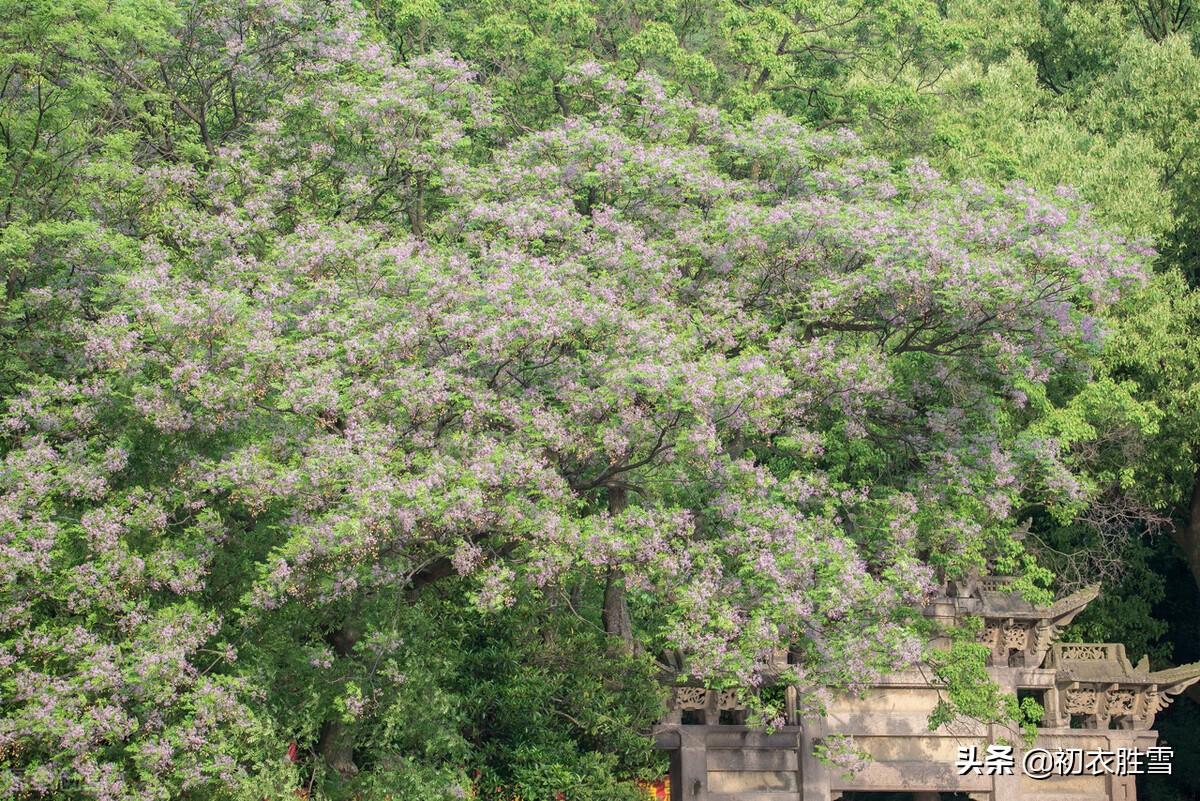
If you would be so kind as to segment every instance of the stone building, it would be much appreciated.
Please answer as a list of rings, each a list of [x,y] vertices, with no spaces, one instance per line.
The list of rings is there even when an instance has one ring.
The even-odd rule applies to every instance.
[[[1009,726],[957,722],[929,731],[928,721],[941,693],[928,671],[917,668],[885,677],[860,696],[836,696],[821,718],[802,718],[789,702],[786,725],[772,732],[746,726],[737,691],[715,691],[696,686],[676,687],[668,714],[655,730],[656,746],[671,751],[671,801],[865,801],[899,794],[921,801],[950,798],[995,801],[1134,801],[1136,774],[1165,770],[1169,754],[1157,745],[1154,716],[1200,677],[1200,663],[1152,672],[1146,658],[1132,665],[1120,644],[1057,643],[1058,634],[1097,594],[1096,588],[1083,589],[1047,607],[1037,608],[1006,589],[1007,579],[992,577],[950,585],[928,605],[925,613],[951,626],[970,616],[983,618],[981,641],[990,647],[989,673],[1003,691],[1036,698],[1047,711],[1033,746],[1026,746]],[[871,756],[868,766],[851,776],[815,758],[822,737],[853,736],[856,746]]]

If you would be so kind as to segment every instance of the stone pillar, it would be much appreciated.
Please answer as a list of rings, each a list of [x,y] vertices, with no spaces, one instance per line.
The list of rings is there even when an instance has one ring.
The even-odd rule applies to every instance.
[[[680,801],[708,801],[706,737],[706,730],[690,731],[685,726],[681,731],[681,738],[679,752],[679,772],[683,785],[680,789]]]
[[[831,801],[830,783],[826,766],[817,759],[815,751],[815,741],[826,733],[824,718],[806,718],[801,721],[800,748],[799,759],[801,786],[800,801]]]
[[[669,752],[670,756],[669,776],[670,794],[670,801],[683,801],[682,790],[683,783],[680,759],[680,753],[678,749],[673,749]]]
[[[1106,788],[1110,801],[1135,801],[1137,797],[1135,776],[1123,776],[1107,775]],[[1124,749],[1131,749],[1138,745],[1138,740],[1131,731],[1109,731],[1107,749],[1113,751]]]
[[[1045,694],[1045,706],[1046,718],[1042,725],[1048,728],[1069,727],[1070,723],[1069,715],[1063,713],[1063,703],[1058,686],[1053,686],[1046,689]]]
[[[1021,767],[1024,750],[1019,744],[1014,746],[1014,764],[1012,773],[1007,775],[997,775],[993,777],[993,797],[1005,801],[1023,801]],[[1013,732],[1005,726],[998,724],[991,724],[989,728],[989,741],[996,744],[1002,739],[1013,742]],[[1002,689],[1009,690],[1005,682],[1000,681]]]

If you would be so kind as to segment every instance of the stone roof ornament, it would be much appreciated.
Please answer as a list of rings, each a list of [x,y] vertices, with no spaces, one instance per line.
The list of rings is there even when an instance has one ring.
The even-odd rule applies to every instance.
[[[940,618],[953,625],[961,625],[967,617],[982,617],[985,624],[979,638],[991,651],[990,664],[994,666],[1039,667],[1062,630],[1100,593],[1098,584],[1083,588],[1044,607],[1036,606],[1011,590],[1012,577],[972,575],[948,582],[944,596],[934,599],[927,609],[927,614]]]
[[[1135,666],[1129,662],[1123,643],[1060,643],[1051,648],[1046,667],[1055,670],[1059,709],[1050,711],[1068,725],[1073,717],[1083,728],[1149,730],[1153,725],[1154,717],[1190,686],[1200,680],[1200,662],[1158,671],[1150,671],[1148,657],[1143,657]]]

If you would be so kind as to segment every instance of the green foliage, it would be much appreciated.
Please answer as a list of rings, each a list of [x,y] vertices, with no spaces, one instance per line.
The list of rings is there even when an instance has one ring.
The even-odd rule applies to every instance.
[[[453,647],[461,651],[459,690],[462,707],[470,722],[467,737],[477,744],[481,797],[506,801],[510,792],[521,798],[551,798],[560,791],[573,800],[634,799],[638,792],[630,780],[656,778],[666,771],[662,755],[654,754],[644,733],[661,712],[664,693],[657,682],[652,658],[613,650],[596,622],[576,619],[566,608],[548,616],[521,602],[505,611],[480,618]]]
[[[436,306],[439,268],[377,273],[388,292],[361,297],[316,338],[282,341],[283,356],[255,351],[268,324],[289,326],[365,276],[382,243],[462,250],[478,281],[501,250],[521,252],[508,293],[470,308],[494,318],[515,298],[529,308],[569,306],[582,298],[534,288],[544,258],[556,282],[585,250],[630,225],[641,226],[609,261],[582,259],[589,289],[616,292],[693,278],[698,297],[721,252],[782,275],[811,256],[756,217],[751,238],[727,205],[731,191],[752,217],[780,197],[792,202],[850,162],[858,179],[920,205],[907,157],[925,157],[951,178],[1075,187],[1099,219],[1157,246],[1159,275],[1111,308],[1081,300],[1080,312],[1102,316],[1092,342],[1058,351],[1051,379],[1014,378],[1003,399],[976,362],[904,349],[891,323],[864,332],[860,308],[823,316],[800,290],[837,288],[837,271],[766,289],[761,318],[709,298],[647,351],[647,362],[690,338],[728,341],[656,389],[650,369],[608,359],[602,345],[659,313],[658,301],[551,341],[514,337],[494,376],[545,368],[529,351],[632,375],[586,388],[595,420],[640,410],[593,434],[605,449],[658,414],[686,414],[683,388],[719,371],[748,382],[763,359],[804,360],[800,343],[831,342],[809,378],[867,399],[854,416],[814,401],[813,430],[732,436],[695,430],[663,440],[677,453],[726,447],[746,464],[716,478],[657,462],[638,475],[640,523],[602,525],[594,487],[563,504],[585,534],[633,559],[638,528],[665,529],[651,515],[710,506],[711,482],[773,502],[745,510],[741,534],[701,518],[669,521],[691,544],[781,530],[779,507],[796,513],[795,545],[826,521],[855,552],[808,550],[780,563],[784,571],[819,553],[810,603],[839,620],[850,609],[863,636],[896,647],[897,630],[843,601],[837,572],[852,564],[891,589],[979,570],[1011,574],[1024,597],[1045,603],[1053,589],[1103,579],[1106,591],[1066,637],[1122,641],[1157,660],[1193,658],[1167,639],[1190,636],[1162,576],[1185,576],[1167,533],[1184,531],[1200,446],[1200,122],[1198,28],[1151,1],[836,0],[465,0],[381,0],[290,5],[252,0],[0,0],[0,389],[11,413],[42,427],[24,465],[20,426],[4,431],[5,477],[25,470],[33,486],[61,480],[65,499],[21,509],[50,523],[9,542],[42,549],[25,563],[4,550],[8,595],[45,584],[47,597],[13,612],[22,659],[64,686],[67,712],[30,722],[24,738],[66,744],[30,757],[27,788],[56,788],[75,734],[67,718],[104,710],[93,750],[155,798],[194,797],[217,784],[248,800],[307,788],[326,798],[441,800],[476,788],[481,799],[633,799],[632,779],[663,771],[643,734],[661,707],[655,666],[646,652],[616,650],[601,631],[602,579],[585,571],[535,593],[518,581],[529,554],[421,592],[335,594],[356,545],[334,547],[310,586],[281,590],[267,614],[255,593],[310,554],[311,534],[272,492],[309,454],[271,461],[288,418],[334,432],[358,406],[269,406],[249,377],[276,358],[307,391],[328,368],[334,397],[386,359],[345,345],[355,336],[386,337],[373,321],[404,318],[407,292]],[[1012,724],[1028,736],[1041,711],[989,685],[980,648],[965,631],[931,661],[947,692],[930,725],[964,717]],[[719,592],[709,620],[694,619],[695,597],[662,598],[633,586],[629,610],[653,652],[717,628],[767,632],[783,612],[764,601],[746,616]],[[469,479],[408,499],[450,519],[461,502],[547,512],[531,488]],[[476,386],[421,383],[399,370],[384,403],[401,410],[447,394],[437,435],[474,409]],[[131,340],[129,285],[160,267],[188,292]],[[541,390],[525,382],[490,422],[551,452],[558,418],[516,407]],[[568,195],[577,215],[524,241],[516,223],[486,222],[516,196],[534,216]],[[904,413],[922,421],[963,405],[954,436],[893,416],[899,406],[872,397],[874,382],[922,389]],[[275,264],[309,258],[292,305],[273,318],[246,297],[277,290]],[[358,775],[341,775],[314,753],[332,721],[353,733]],[[877,282],[931,260],[883,242],[857,273]],[[801,651],[836,681],[867,668],[830,644]],[[444,467],[420,447],[400,462],[374,462],[372,482]],[[733,572],[748,598],[768,598],[780,580],[747,561]],[[846,202],[824,248],[845,255],[857,232],[846,220],[869,207]],[[221,387],[192,371],[197,361],[232,358],[246,371]],[[219,336],[200,322],[174,340],[162,324],[189,326],[197,309],[235,322]],[[340,544],[374,535],[360,516],[329,526]],[[137,687],[128,722],[103,701],[115,686]],[[162,428],[193,408],[216,433]],[[181,359],[160,364],[136,377],[141,345]],[[783,402],[753,410],[746,430],[768,431]],[[114,434],[93,452],[73,432],[95,425]],[[853,744],[825,743],[826,760],[852,766]],[[100,521],[92,490],[120,473]],[[922,494],[909,481],[924,470],[949,489]],[[549,459],[584,476],[587,458],[572,451]],[[88,540],[116,519],[122,536],[101,548]],[[117,402],[92,414],[101,374]],[[226,433],[215,420],[244,413],[256,422]],[[301,508],[335,495],[313,479]],[[351,457],[333,455],[330,469],[347,485]],[[867,316],[902,305],[881,290]],[[33,692],[5,677],[0,699],[13,698]],[[1167,726],[1168,738],[1187,741],[1187,715]],[[103,681],[74,668],[75,657],[102,666]],[[349,624],[358,638],[347,651],[332,642]],[[245,459],[224,477],[214,467],[235,452]],[[84,467],[74,475],[52,461],[60,451]],[[271,480],[247,490],[244,474],[273,471]],[[749,671],[751,658],[730,653],[722,665]],[[866,147],[852,151],[842,125],[858,130]],[[445,320],[433,334],[443,348],[455,336]],[[324,363],[311,360],[315,339],[331,349]],[[931,441],[947,462],[920,462]],[[695,561],[716,571],[721,560],[700,550]],[[144,664],[156,647],[170,652],[165,664]],[[1014,465],[987,465],[996,446]],[[955,300],[940,274],[937,301]],[[1010,509],[1030,533],[1014,537]],[[467,79],[446,49],[476,70]],[[974,431],[993,437],[952,448]],[[981,337],[963,352],[991,353]],[[780,699],[758,698],[766,718]]]
[[[949,644],[931,650],[927,657],[934,677],[944,688],[944,693],[931,713],[928,722],[930,730],[953,724],[957,720],[966,719],[982,723],[997,723],[1012,727],[1015,736],[1020,736],[1029,745],[1037,735],[1037,725],[1044,715],[1044,710],[1033,698],[1018,699],[1016,695],[1002,692],[989,675],[986,667],[990,649],[977,641],[982,622],[977,619],[970,625],[947,632]]]
[[[563,791],[572,799],[633,799],[638,797],[633,779],[659,777],[666,769],[643,733],[661,712],[662,692],[647,658],[612,651],[597,622],[578,619],[564,606],[545,607],[530,597],[497,612],[479,612],[467,601],[468,582],[459,580],[414,600],[378,598],[357,610],[357,622],[367,633],[349,656],[338,656],[320,636],[320,617],[298,614],[289,627],[276,620],[253,635],[240,658],[268,690],[264,703],[281,728],[301,743],[315,744],[319,727],[333,713],[354,730],[357,776],[341,778],[304,747],[299,764],[300,783],[331,799],[442,799],[474,792],[479,799],[550,798]]]
[[[1166,583],[1162,574],[1164,561],[1179,558],[1169,537],[1130,537],[1112,558],[1120,562],[1119,576],[1109,581],[1100,597],[1091,603],[1064,634],[1064,640],[1079,642],[1124,642],[1131,659],[1136,662],[1142,654],[1149,654],[1154,665],[1170,664],[1174,659],[1173,645],[1163,637],[1168,631],[1168,622],[1156,616],[1156,607],[1166,596]],[[1058,532],[1057,539],[1069,545],[1084,543],[1085,548],[1102,548],[1100,543],[1087,541],[1095,533],[1069,530]]]

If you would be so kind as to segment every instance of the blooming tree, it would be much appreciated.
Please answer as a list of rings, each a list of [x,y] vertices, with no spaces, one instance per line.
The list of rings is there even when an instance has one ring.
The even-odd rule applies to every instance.
[[[625,653],[643,651],[703,678],[761,685],[773,649],[793,643],[793,680],[816,705],[825,686],[855,686],[920,656],[911,613],[944,576],[985,568],[1038,576],[1011,532],[1021,499],[1069,509],[1085,492],[1058,442],[1037,426],[1048,383],[1074,374],[1101,334],[1094,313],[1140,277],[1144,250],[1098,228],[1072,196],[948,182],[922,161],[898,166],[870,156],[851,133],[813,133],[780,116],[740,124],[670,95],[649,77],[630,84],[589,63],[575,68],[563,87],[580,113],[511,141],[497,141],[493,106],[468,66],[444,55],[397,64],[347,4],[335,30],[308,27],[290,5],[252,6],[286,57],[245,77],[280,94],[219,136],[206,124],[195,160],[136,160],[117,176],[124,201],[97,212],[118,249],[100,271],[92,248],[74,253],[94,282],[78,293],[74,314],[29,333],[25,351],[54,358],[54,369],[28,370],[4,408],[0,506],[0,752],[0,788],[17,795],[103,798],[254,797],[297,781],[268,743],[292,739],[258,684],[297,652],[305,654],[307,691],[334,686],[339,711],[308,732],[311,746],[344,776],[356,771],[355,739],[372,724],[359,673],[396,648],[362,612],[382,598],[410,598],[447,579],[467,582],[479,609],[499,612],[523,597],[550,601],[572,580],[603,587],[605,625]],[[231,59],[256,50],[242,38],[203,39]],[[31,286],[22,300],[32,308],[62,300]]]

